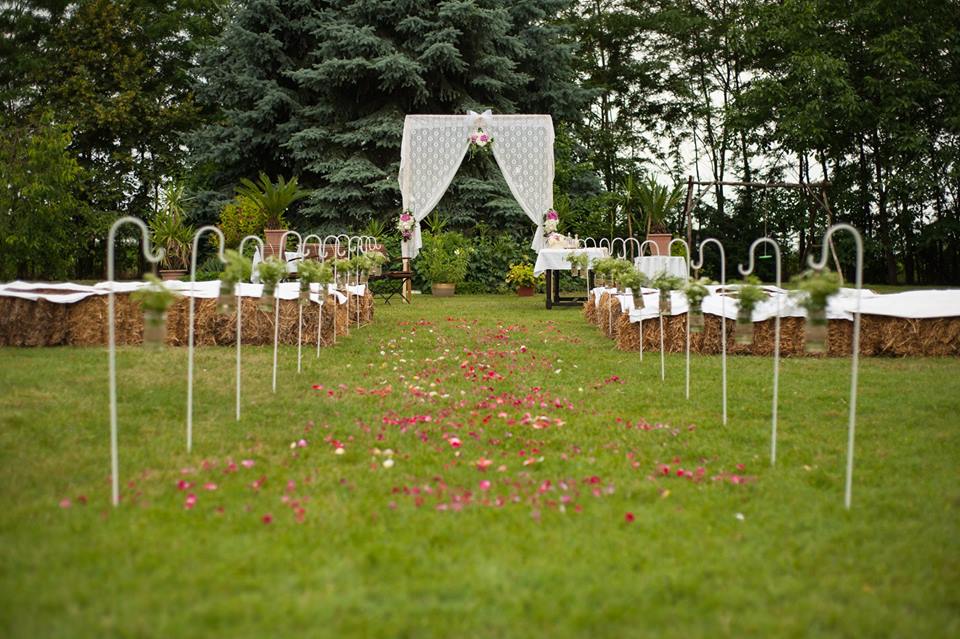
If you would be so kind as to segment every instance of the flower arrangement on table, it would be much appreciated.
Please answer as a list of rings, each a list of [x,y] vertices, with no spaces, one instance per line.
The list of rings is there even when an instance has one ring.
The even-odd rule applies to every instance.
[[[480,127],[477,130],[469,135],[469,144],[470,156],[472,160],[478,154],[483,153],[485,154],[491,151],[494,139]]]
[[[557,232],[559,217],[558,213],[555,210],[551,209],[544,214],[543,227],[544,234],[551,234]]]
[[[413,237],[413,232],[416,225],[416,220],[411,210],[404,210],[399,217],[397,226],[403,241],[410,241]]]

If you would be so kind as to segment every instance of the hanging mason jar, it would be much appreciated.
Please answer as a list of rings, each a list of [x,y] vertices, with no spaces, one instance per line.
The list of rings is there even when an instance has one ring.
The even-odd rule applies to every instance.
[[[368,275],[365,271],[361,271],[358,276],[358,280],[360,285],[366,285],[368,281]]]
[[[741,307],[740,311],[738,311],[735,333],[735,340],[737,344],[748,345],[752,344],[753,340],[753,333],[752,310],[745,310]]]
[[[817,309],[819,310],[808,311],[808,315],[804,325],[804,353],[821,355],[827,353],[828,326],[825,309]]]
[[[696,333],[704,333],[704,316],[701,310],[692,311],[692,309],[689,314],[689,329],[691,334]]]
[[[371,267],[370,274],[374,276],[378,276],[382,275],[382,267],[380,263],[375,260]]]
[[[659,297],[659,311],[661,315],[667,316],[672,314],[672,308],[671,291],[667,290],[661,290]]]
[[[631,289],[632,296],[633,300],[633,304],[634,308],[638,310],[644,308],[644,297],[641,288],[637,287]]]
[[[309,305],[310,299],[310,287],[311,283],[308,281],[301,281],[300,286],[299,301],[301,306],[305,306]]]
[[[153,309],[144,309],[144,321],[143,342],[145,346],[158,347],[163,346],[165,342],[167,312]]]
[[[225,315],[229,315],[236,312],[237,304],[237,297],[235,293],[235,284],[232,282],[221,280],[217,302],[217,307],[218,313]]]
[[[274,282],[265,281],[263,284],[263,290],[259,304],[259,310],[266,312],[271,312],[274,308],[276,283]]]

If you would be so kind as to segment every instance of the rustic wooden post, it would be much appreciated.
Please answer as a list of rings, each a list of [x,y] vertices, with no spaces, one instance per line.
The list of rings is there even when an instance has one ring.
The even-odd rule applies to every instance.
[[[694,184],[693,176],[688,176],[688,184],[685,202],[685,213],[687,229],[686,237],[687,245],[688,247],[693,246],[692,239],[692,199]]]

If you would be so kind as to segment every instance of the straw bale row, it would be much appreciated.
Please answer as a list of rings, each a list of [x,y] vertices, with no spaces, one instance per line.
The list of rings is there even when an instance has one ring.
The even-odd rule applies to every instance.
[[[72,304],[62,304],[39,300],[35,301],[0,296],[0,346],[106,345],[108,338],[108,296],[92,296]],[[372,294],[368,291],[364,297],[352,296],[348,305],[336,304],[336,320],[333,313],[334,302],[332,296],[321,306],[310,304],[302,308],[302,343],[316,345],[318,324],[322,315],[321,345],[332,344],[335,324],[337,337],[347,335],[351,326],[356,326],[356,310],[359,303],[361,325],[372,323],[374,306]],[[236,314],[222,315],[217,312],[216,299],[194,299],[195,345],[226,345],[236,343]],[[274,311],[260,311],[257,298],[241,298],[243,312],[241,322],[243,343],[254,345],[274,343]],[[115,299],[115,332],[117,345],[141,344],[143,337],[143,314],[138,304],[130,300],[129,294],[116,294]],[[170,345],[186,345],[188,341],[189,300],[181,297],[170,308],[167,314],[166,343]],[[279,343],[297,344],[300,309],[299,300],[279,300]]]

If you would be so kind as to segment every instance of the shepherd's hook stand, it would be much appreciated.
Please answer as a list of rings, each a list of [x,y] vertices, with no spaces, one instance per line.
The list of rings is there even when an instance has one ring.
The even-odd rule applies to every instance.
[[[237,306],[236,347],[236,420],[239,421],[241,414],[241,352],[242,330],[242,296],[238,295]],[[259,237],[252,235],[248,235],[241,240],[239,247],[239,252],[242,257],[246,241],[251,240],[258,244],[261,255],[265,255],[264,243]]]
[[[771,455],[770,462],[773,467],[776,462],[776,454],[778,419],[779,367],[780,362],[781,316],[782,312],[781,303],[781,295],[778,290],[776,306],[774,348],[773,380],[771,428]],[[741,263],[738,267],[741,275],[745,277],[751,274],[755,267],[755,253],[757,248],[764,243],[773,246],[775,261],[776,287],[780,290],[782,281],[781,260],[781,253],[778,243],[770,238],[764,237],[756,239],[751,245],[749,251],[749,262],[746,269]]]
[[[187,453],[191,452],[192,448],[193,389],[194,337],[194,310],[195,306],[194,295],[198,248],[200,237],[206,232],[212,232],[218,237],[218,252],[217,256],[221,263],[226,263],[224,252],[225,239],[221,230],[215,226],[207,225],[197,230],[193,237],[191,263],[191,285],[190,289],[188,323],[188,378],[187,401],[186,439]]]
[[[811,255],[808,261],[810,267],[819,270],[826,268],[829,255],[829,241],[834,233],[841,230],[848,231],[854,237],[856,248],[856,300],[854,316],[852,355],[851,364],[851,380],[848,423],[848,444],[844,502],[847,509],[851,508],[852,498],[852,480],[854,460],[854,446],[856,422],[857,392],[860,342],[861,302],[863,261],[863,244],[861,235],[853,226],[846,224],[837,224],[828,228],[825,233],[822,245],[824,249],[819,262]]]
[[[155,255],[151,253],[149,232],[145,223],[137,217],[126,216],[117,220],[109,229],[107,250],[108,284],[108,358],[109,380],[110,421],[111,472],[112,503],[115,508],[119,503],[119,470],[117,424],[116,363],[115,308],[114,294],[115,264],[115,253],[114,246],[116,232],[120,226],[131,223],[139,227],[143,238],[142,251],[146,260],[153,264],[159,263],[164,257],[164,251],[161,247]]]
[[[727,349],[725,304],[726,296],[721,293],[721,311],[722,367],[722,424],[727,425],[727,378],[726,353]],[[701,270],[704,265],[704,249],[707,244],[715,244],[719,251],[721,264],[720,268],[721,282],[721,289],[725,294],[725,275],[726,265],[724,248],[721,242],[714,238],[707,238],[700,243],[698,250],[699,260],[695,262],[691,261],[690,268],[694,270]]]

